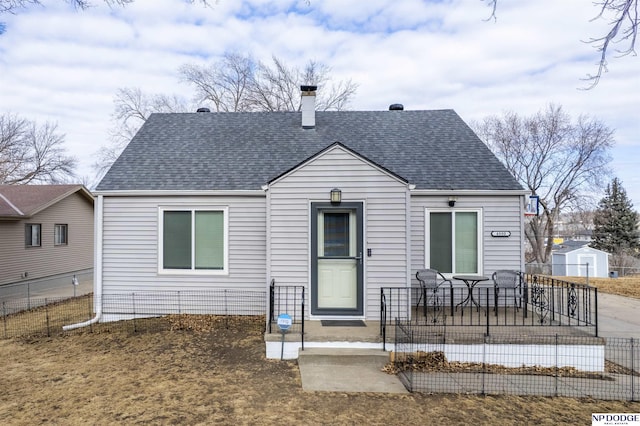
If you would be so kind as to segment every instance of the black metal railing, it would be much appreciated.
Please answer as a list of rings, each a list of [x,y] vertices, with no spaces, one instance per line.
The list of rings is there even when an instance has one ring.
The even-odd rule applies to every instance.
[[[582,326],[595,326],[595,333],[597,337],[597,288],[584,284],[580,284],[540,275],[527,275],[528,289],[528,297],[532,311],[538,313],[542,321],[563,325]]]
[[[594,336],[598,336],[597,319],[597,288],[534,275],[526,275],[518,288],[501,288],[497,292],[492,285],[477,286],[471,289],[464,286],[442,286],[436,289],[404,288],[381,287],[380,310],[380,333],[384,340],[387,335],[387,328],[397,320],[410,320],[416,324],[451,327],[455,326],[482,327],[486,336],[503,326],[574,327]]]
[[[305,286],[276,285],[274,280],[272,280],[269,289],[269,305],[268,332],[272,333],[277,322],[278,317],[282,314],[287,314],[291,317],[292,323],[291,328],[287,329],[289,333],[299,333],[302,345],[304,351],[304,334],[305,312]]]

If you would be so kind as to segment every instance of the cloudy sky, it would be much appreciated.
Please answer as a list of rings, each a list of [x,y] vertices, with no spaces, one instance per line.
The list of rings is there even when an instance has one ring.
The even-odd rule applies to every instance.
[[[583,113],[599,119],[615,131],[616,144],[611,165],[638,210],[640,204],[640,58],[629,56],[610,60],[609,71],[594,90],[579,90],[587,85],[581,79],[597,70],[598,52],[584,41],[606,33],[606,20],[591,21],[599,11],[587,0],[500,0],[496,22],[486,20],[491,11],[482,0],[352,0],[214,0],[210,8],[174,0],[139,0],[125,8],[109,8],[100,0],[90,9],[78,12],[62,0],[44,0],[44,7],[33,7],[13,15],[0,15],[4,28],[0,38],[0,113],[11,112],[39,122],[54,121],[66,136],[67,150],[79,159],[78,175],[92,177],[96,151],[108,142],[114,94],[118,88],[137,87],[145,92],[190,95],[191,89],[179,81],[177,69],[185,63],[203,64],[217,59],[226,52],[250,53],[258,60],[269,61],[273,54],[290,65],[302,66],[312,59],[329,65],[336,79],[351,79],[360,86],[350,108],[358,110],[384,110],[392,103],[401,103],[411,110],[453,108],[468,122],[510,110],[529,116],[551,103],[562,105],[574,118]]]

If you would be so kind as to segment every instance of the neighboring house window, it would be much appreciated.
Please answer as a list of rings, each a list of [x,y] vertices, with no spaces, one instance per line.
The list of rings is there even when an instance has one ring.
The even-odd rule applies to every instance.
[[[25,243],[26,247],[41,247],[41,224],[25,224]]]
[[[160,249],[159,268],[161,272],[180,272],[191,271],[203,273],[226,273],[227,267],[227,209],[184,209],[176,210],[164,208],[160,210]]]
[[[467,209],[454,210],[449,209],[445,210],[427,210],[425,215],[426,243],[425,251],[426,255],[426,266],[447,274],[480,274],[482,269],[481,242],[482,231],[481,226],[481,212],[478,208],[473,210]]]
[[[68,245],[68,224],[55,224],[54,227],[54,245]]]

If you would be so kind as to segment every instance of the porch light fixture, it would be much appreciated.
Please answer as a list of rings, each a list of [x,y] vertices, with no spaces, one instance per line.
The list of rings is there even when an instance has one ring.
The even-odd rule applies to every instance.
[[[332,204],[339,204],[341,201],[341,190],[337,188],[335,188],[330,191],[330,200]]]
[[[450,207],[454,207],[455,205],[456,200],[457,202],[457,197],[453,196],[449,196],[448,201],[448,206]]]

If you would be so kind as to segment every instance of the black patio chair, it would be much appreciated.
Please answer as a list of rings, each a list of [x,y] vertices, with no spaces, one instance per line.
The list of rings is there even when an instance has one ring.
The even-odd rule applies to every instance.
[[[504,293],[513,292],[514,300],[514,305],[517,311],[520,307],[522,302],[522,286],[523,282],[522,275],[519,271],[509,270],[498,270],[493,273],[492,278],[494,285],[494,311],[497,316],[498,305],[498,301],[500,290],[504,290]]]
[[[439,310],[441,302],[439,291],[443,284],[448,283],[450,288],[450,304],[451,314],[453,317],[453,289],[452,282],[435,269],[421,269],[416,272],[416,278],[420,284],[421,291],[417,302],[416,307],[418,309],[422,301],[425,318],[427,315],[427,305],[432,306]]]

